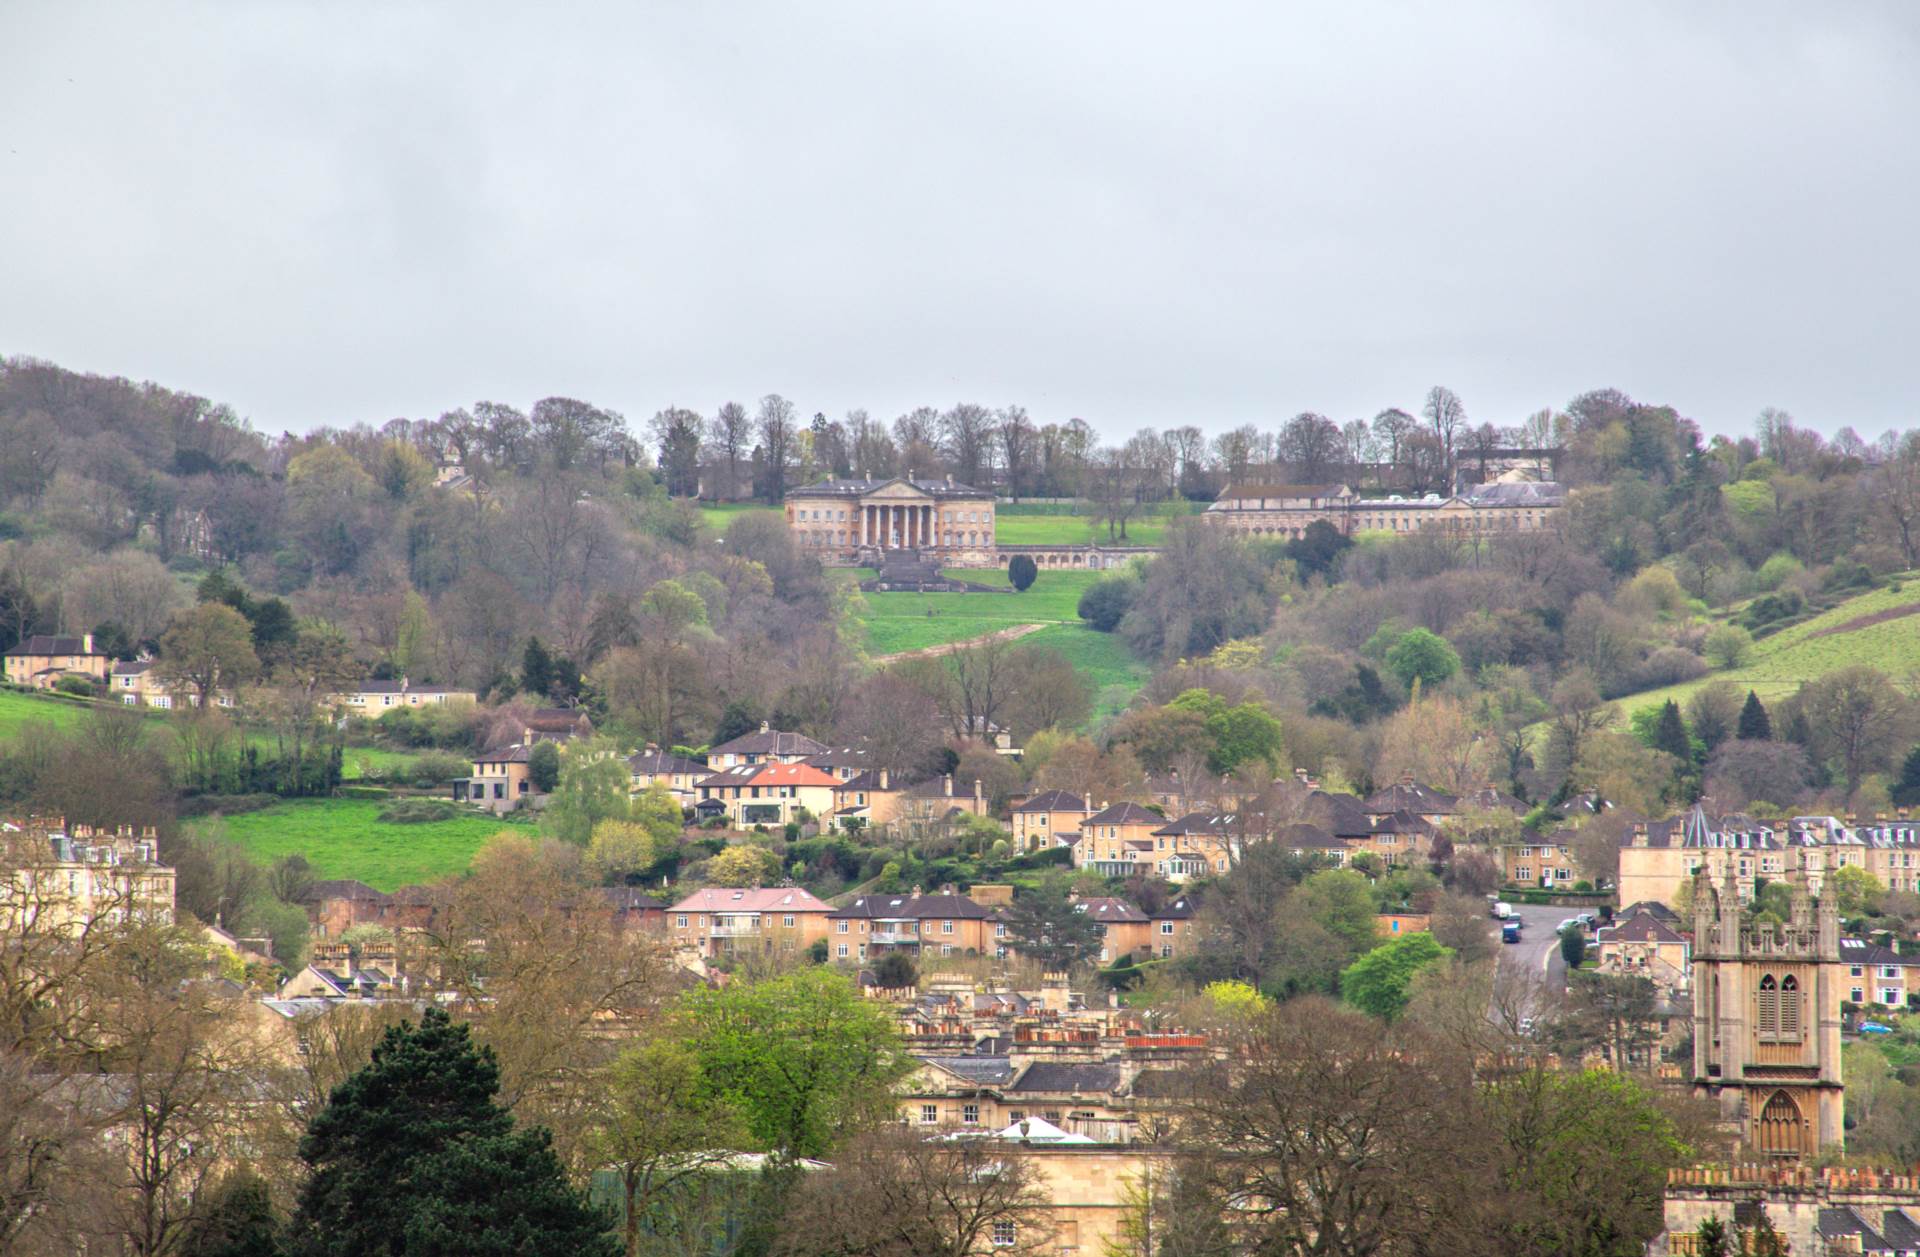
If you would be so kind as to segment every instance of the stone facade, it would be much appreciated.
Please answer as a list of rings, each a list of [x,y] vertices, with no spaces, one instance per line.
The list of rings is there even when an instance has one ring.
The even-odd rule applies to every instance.
[[[1648,1244],[1649,1257],[1696,1257],[1703,1252],[1697,1234],[1702,1223],[1714,1218],[1727,1226],[1730,1237],[1751,1235],[1762,1214],[1794,1255],[1908,1253],[1912,1236],[1920,1231],[1920,1177],[1861,1169],[1766,1165],[1681,1168],[1672,1172],[1664,1196],[1664,1230]]]
[[[1477,485],[1456,496],[1363,498],[1345,484],[1277,484],[1243,482],[1228,485],[1202,516],[1241,535],[1298,540],[1314,522],[1325,522],[1345,536],[1365,532],[1410,533],[1436,528],[1467,537],[1486,537],[1547,527],[1566,500],[1564,488],[1553,482]]]
[[[787,523],[800,550],[829,564],[877,566],[881,552],[911,550],[940,567],[997,566],[1000,558],[994,540],[994,499],[990,492],[948,480],[895,478],[886,480],[827,480],[791,491],[783,504]]]
[[[1820,896],[1819,873],[1795,875],[1791,919],[1783,926],[1748,923],[1727,866],[1732,853],[1720,851],[1695,875],[1692,966],[1694,1013],[1694,1089],[1719,1102],[1724,1118],[1738,1124],[1743,1144],[1756,1155],[1775,1160],[1801,1160],[1844,1145],[1841,1034],[1842,967],[1836,907],[1832,895]]]

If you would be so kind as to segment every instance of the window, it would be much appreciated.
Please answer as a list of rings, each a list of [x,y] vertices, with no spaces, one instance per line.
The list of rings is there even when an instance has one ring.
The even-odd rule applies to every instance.
[[[938,1118],[938,1112],[937,1105],[931,1104],[922,1104],[920,1118],[922,1124],[937,1124]]]
[[[1763,1040],[1777,1038],[1779,1034],[1779,984],[1772,974],[1762,976],[1756,996],[1756,1024],[1759,1035]]]
[[[1171,921],[1165,921],[1160,923],[1159,931],[1163,935],[1172,935],[1174,932],[1174,923]]]
[[[1169,944],[1163,944],[1160,950],[1160,954],[1162,958],[1171,958],[1174,953],[1173,947]]]
[[[979,1121],[979,1107],[975,1102],[962,1105],[962,1123],[966,1125],[976,1125]]]
[[[687,928],[689,917],[683,914],[676,917],[676,924],[677,928],[683,929]]]
[[[849,946],[845,943],[837,944],[836,953],[837,958],[846,959],[849,955]]]
[[[1884,979],[1897,979],[1900,975],[1900,968],[1896,965],[1883,965],[1879,967],[1879,976]]]
[[[1014,1124],[1027,1119],[1025,1110],[1011,1110],[1009,1113],[1009,1120]]]
[[[1897,987],[1884,987],[1880,990],[1878,1002],[1886,1006],[1896,1006],[1902,1002],[1901,994]]]
[[[783,926],[790,929],[795,927],[795,916],[792,914],[785,914],[783,917]]]
[[[1015,1223],[1010,1221],[996,1221],[993,1226],[992,1235],[992,1246],[997,1247],[1013,1247],[1017,1242],[1017,1227]]]
[[[954,933],[954,921],[942,921],[942,933],[946,934],[950,934]],[[1892,974],[1887,974],[1883,976],[1895,976]]]
[[[943,944],[941,947],[941,956],[946,957],[953,955],[953,947],[949,944]]]
[[[1854,987],[1850,989],[1849,1001],[1855,1004],[1860,1004],[1864,1002],[1864,992],[1862,988],[1858,987]]]
[[[1859,977],[1863,976],[1863,966],[1859,965],[1855,965],[1850,967],[1850,976],[1855,977]]]

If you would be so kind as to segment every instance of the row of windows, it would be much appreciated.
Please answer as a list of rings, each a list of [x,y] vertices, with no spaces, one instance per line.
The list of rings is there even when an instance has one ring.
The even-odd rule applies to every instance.
[[[796,510],[795,519],[801,522],[848,522],[850,512],[845,509],[823,508],[805,508]],[[935,518],[942,523],[987,523],[992,521],[991,513],[984,510],[938,512]],[[879,518],[883,525],[891,519],[897,523],[888,513],[898,508],[887,506],[877,506],[870,509],[881,512]],[[924,506],[909,504],[903,507],[909,514],[924,510]]]
[[[855,545],[858,540],[857,534],[836,530],[835,531],[811,532],[802,531],[798,535],[802,548],[818,548]],[[944,533],[943,545],[950,546],[962,545],[975,546],[985,544],[990,541],[990,534],[970,531],[964,532],[949,531]]]
[[[676,928],[688,929],[690,918],[688,914],[676,914]],[[790,929],[796,927],[796,917],[792,914],[785,914],[782,919],[782,927]],[[708,917],[701,914],[698,918],[698,928],[705,929],[708,924]],[[716,916],[716,924],[731,924],[734,919],[730,917]],[[749,918],[748,925],[757,928],[761,924],[760,917],[756,915]]]

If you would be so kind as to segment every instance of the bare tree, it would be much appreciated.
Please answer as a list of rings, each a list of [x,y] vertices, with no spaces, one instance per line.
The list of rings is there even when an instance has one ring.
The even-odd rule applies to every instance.
[[[1456,442],[1460,433],[1467,423],[1467,413],[1459,397],[1445,386],[1436,385],[1429,391],[1422,413],[1428,424],[1430,433],[1438,443],[1443,455],[1444,470],[1449,476],[1454,465]]]
[[[748,450],[752,442],[753,424],[744,406],[729,400],[718,408],[710,425],[708,438],[710,443],[718,448],[724,457],[727,478],[718,495],[722,500],[738,492],[739,465],[743,454]]]
[[[955,475],[960,481],[972,485],[984,485],[983,475],[990,475],[992,466],[992,445],[995,432],[994,414],[988,408],[974,403],[958,403],[940,416],[940,430]]]
[[[776,393],[761,398],[756,425],[764,461],[765,488],[768,502],[777,505],[783,501],[786,493],[786,478],[793,455],[797,430],[796,409],[792,403]]]
[[[1095,519],[1106,521],[1110,541],[1126,539],[1127,524],[1140,510],[1140,488],[1141,470],[1130,461],[1127,450],[1109,448],[1098,451],[1092,469],[1091,499],[1096,509]]]
[[[981,1252],[1024,1254],[1048,1251],[1053,1239],[1048,1197],[1018,1146],[891,1126],[854,1137],[836,1159],[834,1170],[806,1176],[783,1220],[774,1252],[785,1257],[968,1257]]]
[[[1035,431],[1025,409],[1016,405],[1006,407],[998,412],[996,433],[1000,446],[1002,463],[1006,471],[1007,495],[1017,503],[1021,495],[1021,491],[1029,479],[1035,439]]]
[[[1340,428],[1324,416],[1311,411],[1298,414],[1284,426],[1279,435],[1279,452],[1282,459],[1291,464],[1295,475],[1304,483],[1322,483],[1328,479],[1339,456],[1342,440]]]
[[[1908,567],[1920,566],[1920,431],[1904,434],[1892,456],[1873,472],[1867,481],[1874,506],[1872,517],[1896,542]]]

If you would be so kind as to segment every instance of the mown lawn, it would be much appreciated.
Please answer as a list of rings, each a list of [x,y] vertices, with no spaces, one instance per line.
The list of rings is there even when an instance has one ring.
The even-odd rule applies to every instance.
[[[871,593],[861,595],[863,606],[857,616],[867,630],[867,646],[872,654],[889,654],[972,638],[1009,627],[1032,624],[1078,624],[1077,605],[1081,593],[1101,572],[1042,572],[1033,586],[1023,593]],[[948,575],[981,584],[1007,585],[1005,570],[952,569]],[[858,572],[857,579],[866,579],[872,572]]]
[[[1125,538],[1110,535],[1105,522],[1097,523],[1085,514],[1064,513],[1059,507],[1026,507],[1008,504],[997,507],[995,514],[995,536],[997,541],[1008,544],[1100,544],[1153,546],[1161,544],[1167,524],[1173,517],[1190,513],[1186,504],[1160,506],[1129,521]]]
[[[1822,634],[1862,617],[1920,605],[1920,584],[1909,574],[1896,580],[1902,587],[1873,590],[1850,599],[1813,618],[1756,641],[1748,659],[1739,668],[1712,672],[1698,680],[1627,696],[1619,701],[1626,715],[1647,707],[1658,707],[1670,698],[1683,705],[1692,692],[1721,679],[1754,691],[1767,703],[1794,693],[1802,683],[1855,663],[1874,666],[1898,679],[1920,668],[1920,614],[1905,615],[1857,628]]]
[[[722,504],[702,504],[696,507],[703,520],[714,533],[723,535],[731,520],[741,515],[759,513],[785,518],[780,509],[756,502]]]
[[[1122,709],[1151,673],[1150,667],[1135,658],[1118,638],[1089,629],[1077,616],[1079,595],[1103,572],[1043,572],[1026,593],[974,594],[873,593],[861,595],[862,608],[857,617],[864,627],[869,651],[878,656],[969,639],[1017,625],[1041,625],[1038,630],[1018,639],[1020,644],[1036,644],[1059,650],[1087,679],[1096,693],[1096,717]],[[947,574],[979,584],[1007,585],[1005,570],[953,569]],[[871,572],[854,572],[848,579],[865,579]]]
[[[292,800],[255,812],[191,822],[198,832],[220,832],[264,866],[295,852],[306,856],[321,878],[355,878],[386,892],[408,884],[429,882],[465,871],[474,855],[488,839],[504,830],[531,832],[530,827],[475,813],[449,820],[415,824],[397,824],[379,821],[380,801],[351,799]]]

